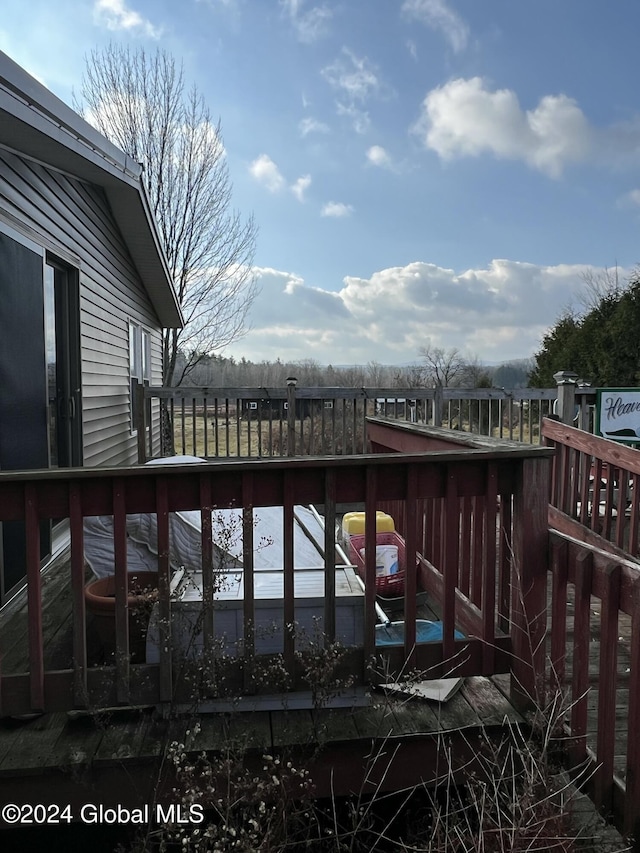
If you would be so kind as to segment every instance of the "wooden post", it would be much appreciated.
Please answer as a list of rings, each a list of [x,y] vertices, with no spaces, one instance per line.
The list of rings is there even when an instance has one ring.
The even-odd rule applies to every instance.
[[[559,417],[560,421],[568,425],[572,425],[575,413],[575,394],[577,374],[570,371],[558,371],[553,377],[558,386],[557,407],[556,415]]]
[[[438,427],[442,426],[443,389],[442,385],[437,385],[434,390],[433,407],[433,426]]]
[[[513,661],[511,675],[511,697],[515,706],[524,708],[535,706],[544,682],[546,619],[546,592],[548,561],[548,505],[550,462],[549,457],[534,457],[521,460],[514,495],[514,554],[512,588],[512,643]]]
[[[295,428],[296,420],[296,391],[297,379],[294,377],[288,377],[286,381],[287,383],[287,448],[288,456],[295,456],[295,442],[296,432]]]

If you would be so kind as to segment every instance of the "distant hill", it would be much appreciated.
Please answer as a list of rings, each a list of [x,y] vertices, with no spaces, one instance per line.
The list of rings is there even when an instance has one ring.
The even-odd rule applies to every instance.
[[[494,386],[504,388],[518,388],[527,387],[530,373],[533,366],[532,359],[522,359],[504,363],[488,371],[491,375]]]

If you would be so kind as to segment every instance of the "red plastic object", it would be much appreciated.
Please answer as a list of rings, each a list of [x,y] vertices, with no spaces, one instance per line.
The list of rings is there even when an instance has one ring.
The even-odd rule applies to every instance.
[[[394,545],[398,547],[398,566],[399,570],[396,574],[376,576],[376,594],[392,598],[404,595],[406,558],[405,545],[404,539],[395,531],[393,532],[382,532],[376,534],[376,545]],[[355,535],[350,537],[350,559],[357,569],[361,577],[365,580],[365,570],[364,559],[360,552],[365,546],[365,535]]]

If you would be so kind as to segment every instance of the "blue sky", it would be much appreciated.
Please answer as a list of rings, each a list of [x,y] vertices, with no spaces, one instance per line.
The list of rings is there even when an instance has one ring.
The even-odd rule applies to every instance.
[[[576,302],[584,269],[619,266],[624,275],[640,261],[640,102],[636,62],[640,7],[636,0],[481,0],[66,0],[2,0],[0,48],[67,102],[79,88],[86,53],[111,41],[152,50],[159,45],[184,62],[186,77],[202,91],[214,115],[221,118],[236,208],[255,217],[260,230],[255,261],[261,292],[251,312],[252,331],[226,353],[257,360],[314,358],[323,363],[412,363],[423,345],[454,347],[487,363],[530,356],[563,307]]]

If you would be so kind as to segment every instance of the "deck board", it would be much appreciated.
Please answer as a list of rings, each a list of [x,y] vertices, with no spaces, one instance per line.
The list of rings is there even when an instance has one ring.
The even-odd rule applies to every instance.
[[[152,782],[160,757],[172,741],[184,742],[187,753],[218,753],[230,747],[254,755],[258,764],[261,755],[303,750],[301,754],[313,754],[315,770],[322,785],[324,778],[335,780],[344,769],[345,779],[356,780],[363,771],[366,756],[378,754],[404,756],[401,764],[419,777],[444,732],[455,737],[464,731],[464,740],[481,731],[481,716],[470,706],[474,696],[484,696],[483,715],[488,721],[502,719],[505,699],[499,691],[474,680],[467,698],[460,691],[443,707],[422,699],[398,700],[377,693],[372,706],[349,709],[292,710],[202,714],[197,717],[188,716],[168,721],[149,709],[131,709],[93,715],[82,712],[49,714],[27,721],[0,726],[0,796],[8,796],[16,777],[30,777],[29,796],[46,796],[55,803],[71,785],[82,785],[76,792],[76,800],[89,783],[99,792],[102,779],[112,780],[124,772],[132,786],[137,778],[136,796],[144,796],[144,778]],[[490,712],[491,696],[496,700],[496,708]],[[58,773],[56,784],[52,784],[50,773]],[[326,753],[328,765],[321,764]]]
[[[104,726],[98,724],[95,718],[87,715],[80,718],[74,718],[67,715],[67,720],[47,758],[47,764],[43,763],[43,769],[52,770],[60,768],[64,771],[82,770],[91,766],[93,759],[102,739],[104,732]]]
[[[66,724],[67,718],[66,714],[58,712],[41,716],[33,720],[23,728],[13,742],[10,749],[6,752],[0,766],[0,773],[3,777],[15,774],[41,773],[41,768],[48,765],[48,758],[53,751],[58,739]]]

